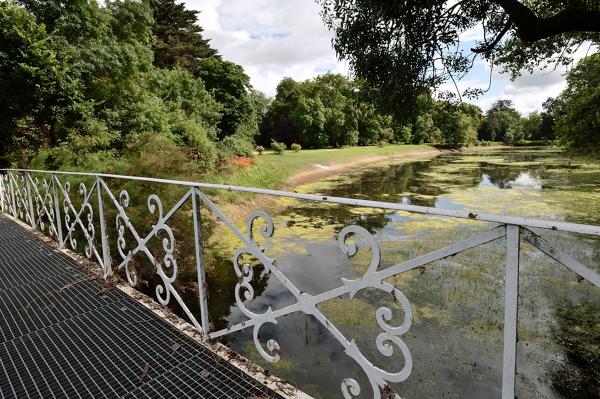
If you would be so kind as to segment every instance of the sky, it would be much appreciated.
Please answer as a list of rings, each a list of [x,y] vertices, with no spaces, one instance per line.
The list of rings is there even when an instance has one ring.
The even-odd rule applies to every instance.
[[[345,61],[339,61],[331,44],[332,34],[325,26],[320,17],[318,4],[312,0],[185,0],[188,9],[200,10],[199,23],[204,29],[204,35],[225,59],[242,65],[251,79],[252,85],[269,96],[274,96],[277,84],[285,77],[290,77],[298,81],[308,79],[327,72],[349,74],[349,67]],[[542,103],[549,97],[555,97],[566,87],[564,66],[555,70],[537,71],[532,74],[526,73],[512,82],[507,74],[499,74],[499,67],[493,71],[491,88],[480,98],[467,100],[486,110],[498,99],[512,100],[515,108],[525,115],[542,109]],[[472,70],[459,84],[459,88],[488,88],[491,68],[484,61],[478,61]],[[469,49],[482,34],[476,30],[464,32],[462,37],[465,47]],[[583,57],[587,49],[582,49],[578,57]],[[441,89],[453,89],[449,84]]]

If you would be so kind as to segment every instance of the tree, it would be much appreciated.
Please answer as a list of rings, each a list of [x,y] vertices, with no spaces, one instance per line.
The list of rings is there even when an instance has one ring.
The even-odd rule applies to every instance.
[[[567,74],[567,87],[553,105],[555,109],[556,124],[555,129],[561,141],[567,146],[574,149],[588,151],[596,151],[600,149],[600,54],[594,54],[581,60],[576,67]]]
[[[414,126],[414,131],[412,135],[412,139],[413,143],[417,144],[428,143],[437,143],[441,141],[442,135],[441,131],[434,123],[431,113],[425,113],[417,117],[416,122]]]
[[[255,121],[255,110],[253,101],[250,96],[251,88],[250,79],[241,66],[232,62],[222,60],[216,56],[199,61],[195,75],[203,80],[206,88],[222,106],[222,117],[218,125],[220,139],[238,133],[242,133],[253,140],[258,131],[258,123],[254,126],[247,126]]]
[[[404,125],[394,131],[394,137],[395,141],[402,143],[407,143],[405,144],[411,143],[412,139],[412,126],[408,125]]]
[[[435,125],[441,133],[441,138],[443,143],[452,148],[456,148],[473,143],[477,140],[476,134],[477,130],[477,120],[473,113],[475,109],[471,107],[464,107],[458,106],[448,101],[439,101],[434,106],[433,118]]]
[[[525,118],[523,118],[523,127],[525,139],[534,140],[540,140],[541,136],[542,116],[537,112],[532,112]]]
[[[479,139],[483,140],[498,141],[503,141],[512,144],[524,138],[522,123],[520,114],[513,106],[511,100],[499,100],[486,112],[486,120],[481,126],[479,130]]]
[[[295,142],[300,143],[299,136],[299,130],[294,125],[291,120],[291,114],[293,110],[297,105],[300,94],[300,87],[299,83],[290,78],[284,78],[278,85],[276,89],[276,94],[267,111],[261,125],[260,135],[258,141],[263,146],[268,147],[272,140],[281,141],[287,144],[291,144]]]
[[[208,40],[202,37],[203,28],[198,25],[197,15],[200,12],[186,9],[184,3],[177,4],[175,0],[150,0],[154,18],[153,32],[157,39],[153,46],[154,54],[154,64],[161,68],[171,68],[178,66],[185,68],[191,72],[195,71],[200,60],[218,55],[217,51],[211,48]]]
[[[361,102],[357,105],[358,139],[358,145],[373,145],[381,141],[391,141],[394,139],[393,135],[393,131],[391,127],[391,121],[389,117],[384,116],[379,113],[374,104],[366,102]]]
[[[316,77],[312,83],[307,86],[307,95],[311,95],[311,90],[315,93],[321,101],[325,109],[325,127],[326,135],[329,136],[329,145],[333,147],[346,146],[352,146],[358,144],[358,130],[357,111],[354,99],[354,87],[353,82],[341,75],[328,73],[324,75]]]
[[[83,0],[57,0],[53,1],[41,0],[18,0],[17,3],[23,6],[36,19],[37,23],[44,25],[46,32],[55,34],[55,39],[63,39],[65,44],[73,44],[99,37],[104,33],[103,28],[108,16],[95,1]]]
[[[329,145],[329,138],[325,131],[326,113],[324,105],[319,98],[314,99],[307,97],[301,97],[298,101],[297,105],[290,115],[290,118],[295,127],[297,127],[300,133],[297,142],[301,144],[304,148],[321,148]]]
[[[320,0],[324,21],[334,32],[334,46],[339,56],[348,60],[356,76],[379,90],[379,97],[388,111],[405,116],[419,95],[438,87],[444,82],[459,79],[469,71],[473,64],[471,54],[461,50],[461,35],[471,29],[483,29],[485,36],[472,50],[493,64],[500,65],[517,76],[523,68],[530,70],[547,62],[568,63],[574,51],[588,41],[600,43],[600,3],[593,1],[571,0],[464,0],[451,2],[447,0],[376,0],[366,1],[344,0]],[[464,95],[476,95],[480,90],[467,90]]]
[[[176,156],[190,159],[192,167],[212,168],[216,157],[217,126],[221,117],[221,107],[206,90],[203,81],[182,68],[164,69],[154,67],[152,45],[154,41],[152,11],[147,3],[131,0],[107,2],[101,7],[97,2],[80,0],[49,2],[33,0],[22,0],[22,7],[12,2],[0,2],[0,88],[3,92],[0,102],[0,128],[7,132],[0,140],[0,157],[15,164],[26,166],[36,158],[48,168],[83,165],[98,159],[128,158],[121,166],[142,156],[131,149],[152,147],[139,144],[144,140],[164,144],[166,151],[180,151]],[[105,164],[93,165],[102,168]]]
[[[541,115],[541,123],[539,131],[539,139],[544,140],[553,140],[556,138],[555,127],[556,122],[555,117],[555,106],[556,100],[552,98],[548,98],[543,104],[543,108],[544,110]]]
[[[303,82],[296,82],[287,77],[278,85],[276,97],[271,103],[261,128],[260,143],[266,145],[272,138],[287,144],[300,143],[303,148],[319,148],[327,146],[333,147],[374,144],[382,140],[387,141],[393,140],[392,120],[389,116],[382,114],[371,100],[367,90],[363,90],[361,82],[350,80],[342,75],[329,73]]]
[[[0,152],[13,154],[13,161],[21,165],[26,164],[37,148],[46,143],[56,143],[57,139],[56,124],[64,122],[67,113],[71,110],[80,95],[77,85],[72,76],[72,71],[66,56],[60,53],[60,47],[52,37],[47,34],[43,24],[39,24],[27,11],[11,3],[1,2],[0,7],[0,93],[0,128],[3,132],[0,136]]]

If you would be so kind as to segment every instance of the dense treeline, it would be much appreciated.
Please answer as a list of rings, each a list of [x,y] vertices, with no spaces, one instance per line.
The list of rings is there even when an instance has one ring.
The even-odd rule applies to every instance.
[[[555,139],[553,110],[540,114],[535,112],[524,118],[508,100],[498,100],[484,115],[479,107],[465,102],[459,103],[433,99],[431,95],[420,95],[413,110],[399,117],[385,114],[380,111],[368,90],[359,82],[350,80],[340,75],[327,74],[301,83],[286,77],[278,86],[276,96],[269,105],[261,126],[261,133],[257,140],[262,146],[268,146],[273,140],[284,143],[289,146],[296,142],[304,148],[316,148],[367,145],[382,143],[431,143],[454,148],[484,141],[518,144],[525,140],[548,141]],[[554,100],[548,100],[544,106],[549,110],[554,104]]]
[[[258,140],[260,144],[267,145],[273,140],[280,141],[288,145],[296,142],[305,148],[314,148],[368,145],[383,143],[438,143],[454,147],[472,144],[477,141],[477,130],[483,118],[480,108],[468,103],[456,104],[446,101],[436,101],[430,96],[421,96],[414,111],[401,118],[380,112],[369,90],[359,82],[350,80],[340,75],[327,74],[305,82],[296,82],[288,77],[278,85],[276,96],[270,104],[262,124],[260,136]]]
[[[273,100],[254,89],[241,66],[223,59],[202,35],[202,29],[197,23],[197,13],[172,0],[150,0],[142,2],[131,0],[108,1],[103,5],[87,0],[61,1],[20,0],[0,3],[0,130],[0,163],[22,166],[34,165],[50,169],[76,167],[92,170],[119,169],[125,172],[146,174],[152,171],[206,173],[227,164],[231,156],[253,156],[256,143],[268,148],[274,142],[310,148],[338,147],[387,143],[433,143],[450,147],[458,147],[484,141],[518,144],[525,140],[548,141],[557,139],[572,149],[600,149],[600,54],[589,56],[568,74],[568,88],[557,98],[544,102],[544,112],[522,117],[509,101],[499,100],[485,114],[475,105],[434,99],[431,94],[419,94],[412,108],[390,114],[382,108],[377,91],[360,81],[333,74],[326,74],[300,83],[288,78],[280,82]]]
[[[383,140],[389,141],[394,138],[393,126],[391,118],[378,112],[374,105],[363,95],[359,84],[340,75],[327,74],[305,82],[296,82],[288,77],[277,86],[277,93],[270,105],[263,121],[259,142],[264,145],[268,145],[272,139],[288,144],[297,143],[306,148],[315,148],[349,146],[374,144]]]

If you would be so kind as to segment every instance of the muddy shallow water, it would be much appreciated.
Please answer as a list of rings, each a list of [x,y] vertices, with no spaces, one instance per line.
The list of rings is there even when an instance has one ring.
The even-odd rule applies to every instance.
[[[384,165],[342,175],[298,189],[319,194],[415,204],[448,209],[467,209],[477,212],[516,215],[600,225],[600,163],[571,158],[553,150],[518,150],[494,153],[441,156],[432,160]],[[402,338],[410,350],[414,367],[407,381],[391,385],[402,398],[465,398],[500,397],[502,374],[505,240],[501,239],[455,256],[393,277],[388,281],[401,290],[411,303],[415,323]],[[600,396],[600,291],[524,242],[521,246],[517,396],[521,398],[589,398]],[[494,224],[421,215],[287,200],[285,210],[273,216],[276,234],[263,241],[268,256],[277,260],[278,268],[304,292],[315,294],[341,285],[341,278],[359,278],[366,270],[370,260],[369,251],[361,251],[350,260],[337,248],[336,235],[345,225],[356,224],[368,229],[376,238],[382,253],[380,270],[493,228]],[[322,398],[341,397],[340,385],[343,378],[354,378],[361,384],[361,397],[373,396],[362,370],[347,357],[339,343],[311,316],[295,314],[279,319],[277,325],[265,324],[259,333],[262,343],[275,338],[281,347],[281,360],[275,364],[264,361],[255,349],[250,330],[227,337],[225,343],[314,396]],[[391,324],[403,322],[402,310],[388,294],[369,289],[361,291],[353,298],[337,298],[321,304],[318,308],[379,367],[391,372],[399,371],[405,363],[398,349],[390,358],[379,354],[374,340],[381,331],[375,319],[376,308],[386,305],[395,312]],[[218,329],[246,319],[234,303],[235,276],[231,264],[231,255],[240,243],[226,238],[226,245],[208,259],[220,262],[208,274],[211,321]],[[591,268],[600,272],[600,240],[593,237],[540,230],[536,231]],[[260,265],[255,265],[253,285],[257,296],[248,306],[258,313],[295,303],[293,297],[274,277],[264,274]]]

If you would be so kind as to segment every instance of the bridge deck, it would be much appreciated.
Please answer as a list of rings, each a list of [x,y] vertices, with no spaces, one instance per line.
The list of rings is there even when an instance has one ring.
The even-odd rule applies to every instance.
[[[75,261],[38,240],[23,228],[5,217],[0,216],[0,397],[24,397],[139,398],[143,397],[244,398],[270,398],[278,396],[244,373],[216,356],[116,288],[103,295],[100,283],[87,278]]]

